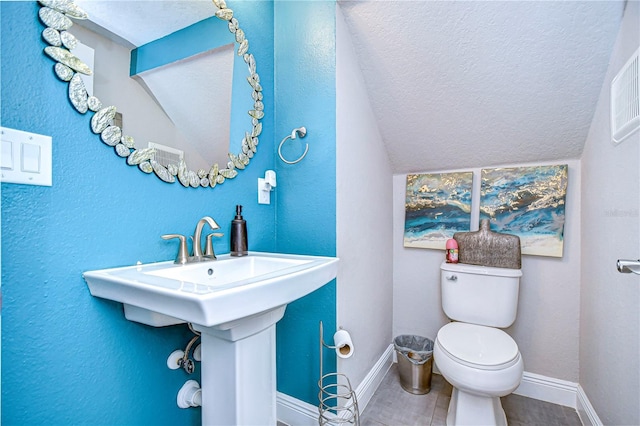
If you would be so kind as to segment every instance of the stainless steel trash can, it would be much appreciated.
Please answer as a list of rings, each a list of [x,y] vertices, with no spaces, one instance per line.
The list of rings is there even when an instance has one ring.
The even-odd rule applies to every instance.
[[[433,358],[433,348],[434,342],[430,339],[421,336],[409,335],[402,335],[394,338],[394,346],[397,354],[400,383],[403,389],[409,393],[421,395],[429,392],[431,387],[431,382]]]

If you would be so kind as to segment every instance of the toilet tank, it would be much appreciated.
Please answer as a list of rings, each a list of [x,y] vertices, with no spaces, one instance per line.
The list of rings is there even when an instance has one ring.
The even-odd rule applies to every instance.
[[[459,263],[455,264],[443,262],[441,266],[441,286],[442,306],[445,313],[450,319],[463,322],[501,328],[506,328],[514,322],[516,317],[519,291],[519,284],[522,273],[520,269],[513,269],[479,266]]]

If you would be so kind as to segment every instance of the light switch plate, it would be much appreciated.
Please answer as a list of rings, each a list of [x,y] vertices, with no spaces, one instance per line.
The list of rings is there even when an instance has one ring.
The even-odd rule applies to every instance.
[[[12,183],[47,186],[52,186],[52,137],[3,127],[0,127],[0,137],[2,146],[0,164],[0,174],[2,183]]]

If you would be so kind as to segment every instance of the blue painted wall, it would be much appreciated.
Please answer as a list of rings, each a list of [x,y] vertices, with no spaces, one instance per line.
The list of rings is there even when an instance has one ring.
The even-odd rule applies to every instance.
[[[35,2],[0,2],[2,63],[1,68],[1,126],[53,136],[53,187],[2,184],[2,425],[101,425],[184,425],[200,423],[200,409],[180,410],[175,401],[178,389],[189,377],[182,371],[169,371],[165,360],[172,350],[184,347],[191,335],[185,325],[158,329],[126,321],[120,304],[91,297],[81,274],[86,270],[175,258],[177,242],[160,240],[161,233],[191,234],[198,219],[207,214],[215,218],[228,234],[236,203],[244,204],[251,250],[275,250],[275,205],[257,205],[257,178],[274,165],[273,3],[267,2],[239,2],[233,6],[250,41],[265,91],[266,115],[258,155],[236,179],[214,189],[185,189],[180,184],[168,185],[129,166],[89,131],[89,118],[73,111],[67,99],[66,85],[58,81],[53,72],[53,61],[42,53],[45,44],[40,37],[43,27],[36,18],[38,6]],[[228,237],[214,243],[217,253],[229,252]]]
[[[183,326],[156,329],[124,320],[121,304],[92,298],[80,274],[85,270],[174,258],[177,246],[158,237],[165,232],[191,234],[198,218],[211,214],[228,233],[236,202],[244,205],[251,249],[333,256],[336,250],[335,157],[335,2],[245,2],[230,3],[250,41],[265,92],[266,115],[257,158],[235,181],[212,189],[185,190],[179,184],[169,185],[127,166],[89,131],[88,118],[73,111],[67,99],[66,86],[54,77],[52,61],[41,52],[45,45],[39,35],[43,28],[36,18],[37,4],[32,2],[0,2],[2,55],[1,126],[53,136],[53,188],[2,184],[2,286],[3,296],[2,347],[2,424],[200,424],[200,410],[180,410],[175,403],[176,392],[188,377],[181,371],[169,371],[165,365],[169,352],[185,345],[191,334]],[[318,353],[318,320],[323,320],[329,342],[336,325],[335,282],[290,305],[278,328],[278,390],[317,405]],[[301,153],[305,142],[311,144],[309,155],[297,165],[286,165],[277,159],[276,145],[292,128],[307,125],[309,136],[287,146],[283,152],[291,158]],[[269,206],[256,204],[256,180],[269,168],[277,170],[279,183]],[[325,371],[335,371],[335,353],[325,350]],[[216,241],[216,252],[229,252],[228,239]]]
[[[308,133],[305,138],[287,142],[282,153],[290,160],[298,158],[307,142],[310,146],[308,156],[293,166],[276,159],[278,178],[276,220],[277,249],[284,252],[336,256],[336,208],[335,39],[335,1],[281,1],[275,3],[276,144],[296,127],[306,126]],[[325,338],[329,343],[336,328],[336,287],[334,282],[289,305],[284,318],[277,324],[278,390],[317,406],[319,366],[318,324],[321,319],[324,324]],[[326,349],[324,359],[325,372],[336,371],[336,352]]]

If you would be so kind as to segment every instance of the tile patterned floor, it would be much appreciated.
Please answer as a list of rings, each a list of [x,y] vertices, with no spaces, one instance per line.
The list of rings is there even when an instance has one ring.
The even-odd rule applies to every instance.
[[[366,408],[361,414],[361,426],[380,426],[445,425],[445,421],[452,388],[440,375],[433,374],[431,390],[427,395],[413,395],[403,390],[400,385],[396,363],[389,371]],[[538,425],[551,426],[582,426],[575,410],[565,407],[513,394],[501,399],[510,426]]]

